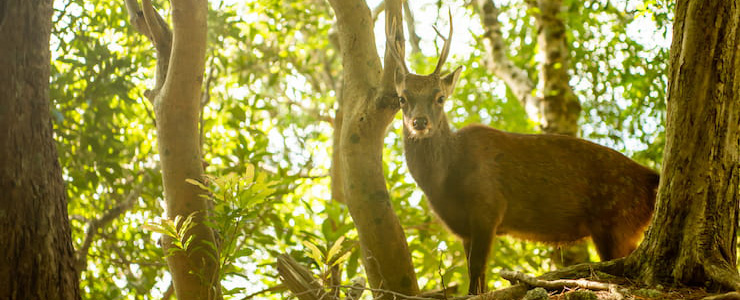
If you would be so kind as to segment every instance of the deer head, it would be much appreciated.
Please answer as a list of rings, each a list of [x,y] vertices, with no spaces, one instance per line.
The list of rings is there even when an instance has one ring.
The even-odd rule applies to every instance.
[[[453,29],[450,11],[450,29],[447,39],[434,28],[437,33],[445,42],[437,64],[433,73],[426,75],[419,75],[410,73],[404,61],[399,54],[403,49],[403,44],[395,39],[395,35],[387,31],[388,40],[393,42],[390,51],[396,60],[399,67],[395,70],[394,82],[400,105],[403,112],[403,118],[404,130],[410,138],[417,139],[430,137],[439,129],[448,127],[443,108],[445,100],[452,94],[456,83],[459,77],[462,67],[457,68],[449,74],[440,75],[442,67],[449,53],[450,43]]]

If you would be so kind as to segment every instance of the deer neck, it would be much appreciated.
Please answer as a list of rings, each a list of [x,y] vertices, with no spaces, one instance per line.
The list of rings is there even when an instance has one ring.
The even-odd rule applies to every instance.
[[[404,126],[404,149],[408,167],[413,177],[421,189],[428,194],[434,194],[436,189],[441,188],[447,176],[452,161],[454,156],[454,135],[445,119],[439,127],[432,135],[424,138],[411,138],[408,131]]]

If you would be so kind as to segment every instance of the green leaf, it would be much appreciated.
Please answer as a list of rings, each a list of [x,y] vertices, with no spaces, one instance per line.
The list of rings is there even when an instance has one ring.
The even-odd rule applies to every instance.
[[[326,260],[331,262],[334,257],[341,249],[342,244],[345,238],[344,236],[341,236],[338,240],[334,242],[334,243],[330,248],[326,256]]]
[[[347,251],[337,259],[336,260],[332,262],[330,266],[340,265],[341,264],[348,260],[352,254],[352,251]]]
[[[320,263],[324,262],[322,258],[322,254],[318,247],[311,243],[307,241],[302,241],[302,243],[309,251],[305,254],[308,256],[318,263]]]

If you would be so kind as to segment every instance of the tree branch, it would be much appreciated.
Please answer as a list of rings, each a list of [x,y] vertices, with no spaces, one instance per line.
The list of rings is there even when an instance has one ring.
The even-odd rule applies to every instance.
[[[385,9],[385,0],[382,0],[371,12],[373,23],[374,24],[376,23],[380,13],[382,13]]]
[[[124,200],[120,202],[115,206],[107,211],[99,218],[89,221],[86,229],[86,233],[81,247],[75,252],[76,260],[76,264],[75,262],[78,277],[86,267],[88,251],[99,229],[109,224],[127,211],[131,209],[141,193],[144,186],[149,180],[149,173],[145,172],[142,179],[127,195]]]
[[[526,71],[516,66],[508,57],[506,51],[507,47],[504,41],[501,29],[501,25],[498,20],[498,16],[500,12],[492,0],[477,0],[477,4],[475,8],[479,15],[485,32],[484,32],[486,56],[486,65],[493,74],[503,80],[525,109],[530,119],[540,123],[541,104],[542,100],[534,94],[535,84],[529,77]]]
[[[415,20],[412,12],[409,5],[409,1],[403,1],[403,9],[405,16],[406,26],[409,33],[409,37],[411,46],[411,54],[417,54],[421,53],[420,47],[420,43],[421,39],[416,33]]]
[[[357,89],[368,90],[377,86],[380,81],[381,67],[380,59],[375,48],[375,39],[372,26],[368,25],[369,18],[362,22],[364,18],[360,16],[360,11],[365,10],[364,14],[370,17],[367,6],[364,1],[358,0],[330,0],[331,5],[335,13],[340,44],[340,48],[344,70],[343,70],[345,81],[343,87],[346,90],[353,90]],[[360,101],[354,101],[348,104]]]
[[[142,0],[143,10],[139,5],[138,0],[125,0],[131,23],[134,27],[138,31],[149,39],[155,47],[157,54],[157,59],[155,79],[155,87],[151,90],[144,91],[146,97],[153,102],[165,82],[169,63],[172,46],[172,32],[168,25],[162,16],[158,14],[152,5],[151,0]]]

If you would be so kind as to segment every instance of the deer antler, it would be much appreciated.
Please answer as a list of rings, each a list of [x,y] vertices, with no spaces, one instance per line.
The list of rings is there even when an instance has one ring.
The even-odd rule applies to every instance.
[[[394,58],[398,65],[402,67],[404,72],[408,75],[409,71],[402,56],[404,52],[405,47],[404,42],[403,35],[397,35],[396,33],[398,29],[395,17],[391,22],[390,26],[386,25],[386,47],[388,47],[388,51]]]
[[[438,31],[436,27],[433,27],[438,36],[444,40],[444,45],[437,64],[433,73],[432,74],[439,75],[442,67],[446,60],[449,53],[450,46],[450,42],[453,31],[453,26],[452,21],[451,10],[448,9],[449,21],[449,25],[450,27],[448,37],[446,38]]]

